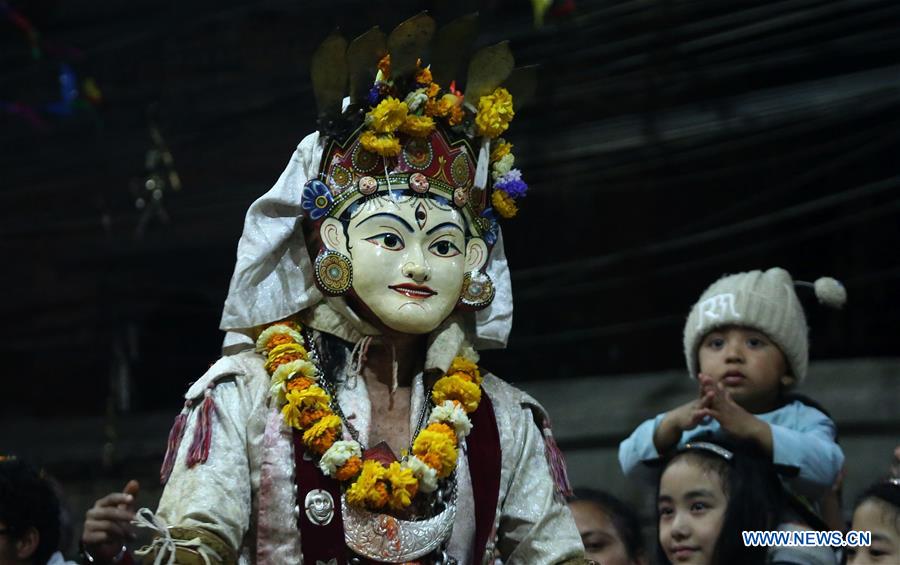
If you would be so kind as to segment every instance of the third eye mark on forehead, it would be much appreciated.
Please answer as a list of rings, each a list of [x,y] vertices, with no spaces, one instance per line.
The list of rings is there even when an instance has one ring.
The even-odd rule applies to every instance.
[[[357,227],[374,218],[381,217],[388,217],[400,223],[409,233],[414,233],[414,228],[403,218],[395,214],[384,212],[380,212],[367,217],[356,224]],[[458,230],[462,233],[464,229],[454,222],[444,222],[427,230],[426,235],[429,235],[442,228],[449,228]]]

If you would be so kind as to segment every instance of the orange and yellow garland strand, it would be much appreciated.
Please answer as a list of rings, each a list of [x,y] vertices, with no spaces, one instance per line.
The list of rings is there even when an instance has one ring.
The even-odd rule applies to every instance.
[[[467,415],[477,409],[481,399],[481,375],[476,364],[462,357],[455,358],[446,374],[435,383],[431,397],[434,405],[426,426],[416,435],[409,455],[386,466],[375,460],[363,460],[361,444],[353,440],[343,441],[343,423],[331,408],[333,399],[317,382],[323,376],[310,356],[299,324],[288,320],[268,325],[257,338],[257,351],[266,356],[265,368],[270,377],[270,394],[281,409],[285,424],[302,432],[302,441],[308,450],[319,457],[319,468],[326,474],[345,484],[347,504],[372,510],[388,509],[398,511],[408,507],[418,492],[432,493],[437,487],[437,481],[451,475],[456,468],[459,441],[469,433],[472,424]]]

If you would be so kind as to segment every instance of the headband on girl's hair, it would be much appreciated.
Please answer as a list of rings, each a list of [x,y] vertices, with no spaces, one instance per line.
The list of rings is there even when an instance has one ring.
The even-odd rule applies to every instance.
[[[710,452],[720,457],[725,460],[730,462],[734,456],[733,452],[718,445],[710,442],[699,441],[697,442],[688,442],[683,448],[679,450],[679,453],[691,450],[701,450]]]

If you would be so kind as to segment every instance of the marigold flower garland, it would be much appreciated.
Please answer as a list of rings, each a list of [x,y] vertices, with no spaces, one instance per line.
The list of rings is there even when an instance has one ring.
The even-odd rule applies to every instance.
[[[256,343],[257,351],[266,357],[265,368],[270,377],[270,395],[281,409],[285,424],[302,432],[302,441],[308,450],[320,458],[318,465],[322,472],[344,483],[347,504],[371,510],[387,509],[400,511],[410,506],[418,492],[429,493],[437,490],[438,480],[450,476],[456,468],[459,441],[469,433],[472,425],[468,414],[477,409],[481,399],[481,374],[476,364],[462,357],[455,358],[446,374],[435,383],[430,397],[434,405],[426,424],[415,437],[408,456],[387,466],[375,460],[362,460],[362,446],[354,440],[343,440],[343,423],[332,407],[334,400],[317,382],[323,376],[310,355],[299,324],[289,321],[281,321],[270,325],[261,332]]]

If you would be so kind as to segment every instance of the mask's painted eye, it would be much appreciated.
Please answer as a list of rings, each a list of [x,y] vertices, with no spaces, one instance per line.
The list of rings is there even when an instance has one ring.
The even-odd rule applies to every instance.
[[[435,255],[442,257],[452,257],[460,254],[461,252],[457,246],[448,240],[444,239],[445,240],[440,240],[432,244],[429,248]]]
[[[384,233],[380,233],[365,240],[369,242],[389,250],[400,250],[404,248],[404,244],[401,238],[396,234],[388,232]]]

